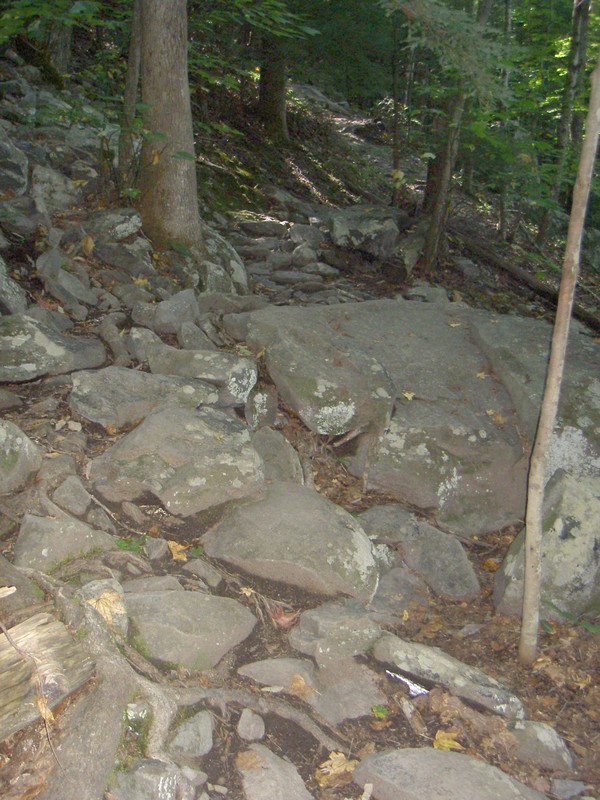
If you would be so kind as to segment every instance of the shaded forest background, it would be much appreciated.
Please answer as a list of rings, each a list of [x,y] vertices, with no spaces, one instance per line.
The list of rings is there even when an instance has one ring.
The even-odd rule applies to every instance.
[[[294,177],[312,199],[337,203],[353,201],[346,188],[365,179],[349,152],[346,161],[328,152],[328,127],[306,108],[300,95],[289,90],[289,81],[318,86],[333,99],[374,118],[369,135],[379,143],[389,143],[393,157],[393,171],[375,177],[395,205],[413,205],[402,164],[409,157],[418,162],[426,177],[420,209],[432,216],[430,236],[420,267],[433,271],[443,250],[450,191],[455,184],[484,207],[493,199],[498,239],[512,242],[520,229],[525,234],[542,272],[560,268],[552,248],[553,235],[564,236],[589,95],[589,76],[595,61],[600,29],[600,14],[589,0],[559,0],[543,4],[509,0],[403,2],[399,0],[304,0],[291,4],[278,0],[195,1],[188,3],[189,72],[200,195],[205,210],[266,206],[263,183],[282,184]],[[47,77],[59,86],[79,84],[121,122],[134,14],[133,1],[15,0],[7,3],[0,19],[0,42],[44,69]],[[138,194],[140,142],[162,134],[145,126],[144,106],[139,101],[126,120],[130,149],[114,181],[120,196],[135,204]],[[596,175],[588,216],[588,228],[600,227],[600,182]],[[312,186],[311,173],[322,177],[320,193]]]

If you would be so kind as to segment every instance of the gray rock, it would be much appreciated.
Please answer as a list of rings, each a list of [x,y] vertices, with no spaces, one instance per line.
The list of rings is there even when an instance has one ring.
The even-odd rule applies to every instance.
[[[64,336],[55,329],[27,315],[11,315],[0,320],[0,380],[7,383],[29,381],[47,374],[58,375],[81,369],[91,369],[101,366],[106,358],[106,351],[99,340],[80,336],[76,338]]]
[[[131,208],[112,208],[93,213],[85,220],[85,231],[95,240],[107,242],[118,242],[140,233],[142,228],[142,222],[139,213]]]
[[[143,238],[138,238],[131,242],[111,243],[100,243],[94,249],[95,255],[104,263],[128,274],[135,278],[139,276],[152,276],[157,274],[151,259],[151,244]]]
[[[223,579],[220,572],[207,562],[202,559],[199,558],[188,561],[183,567],[183,571],[202,579],[204,583],[213,588],[217,588],[221,583]]]
[[[276,690],[298,695],[306,701],[312,693],[317,691],[316,669],[311,661],[306,659],[280,657],[253,662],[243,665],[237,670],[240,675],[251,679],[264,686],[268,686],[272,691]]]
[[[176,334],[182,322],[195,322],[199,316],[199,311],[194,289],[187,289],[177,293],[171,297],[157,304],[154,320],[154,330],[159,334]]]
[[[21,489],[27,482],[31,475],[39,470],[42,462],[42,451],[18,426],[7,420],[0,420],[0,494],[7,494]]]
[[[2,226],[5,233],[14,235],[29,240],[35,237],[40,229],[49,227],[50,220],[48,215],[39,211],[30,195],[25,195],[20,197],[13,197],[0,203],[0,215],[2,219]]]
[[[135,763],[125,771],[117,771],[109,783],[110,794],[117,800],[193,800],[196,795],[196,788],[185,776],[182,770],[173,765],[154,759],[145,759]]]
[[[61,173],[48,167],[37,165],[32,169],[30,193],[35,202],[37,210],[43,214],[54,215],[76,204],[81,199],[81,192],[68,177]]]
[[[181,350],[165,345],[158,345],[148,348],[147,355],[151,372],[157,374],[194,378],[213,384],[219,388],[219,404],[227,406],[244,405],[250,392],[257,380],[257,368],[254,360],[216,351],[199,351]]]
[[[309,696],[308,701],[313,708],[333,725],[337,725],[346,720],[371,715],[373,706],[386,704],[387,696],[379,689],[379,676],[365,665],[357,663],[353,658],[341,658],[337,662],[332,661],[317,672],[319,692]]]
[[[288,228],[286,224],[277,220],[271,219],[263,219],[261,220],[241,220],[239,224],[240,228],[246,233],[251,236],[256,237],[268,236],[273,237],[283,237],[287,234]]]
[[[294,223],[291,227],[289,232],[291,241],[296,244],[305,243],[309,244],[314,250],[318,250],[325,239],[325,233],[317,226],[298,223]]]
[[[374,646],[372,652],[373,656],[382,663],[392,665],[400,672],[426,683],[438,685],[448,689],[462,699],[481,706],[499,715],[514,719],[522,719],[525,715],[525,711],[520,700],[503,687],[499,682],[477,669],[469,666],[444,653],[438,648],[407,641],[388,633],[384,633]]]
[[[45,594],[33,581],[25,577],[22,572],[0,554],[0,587],[7,587],[14,586],[17,591],[2,598],[1,603],[3,623],[10,628],[13,623],[13,615],[19,617],[19,612],[28,607],[35,606],[43,600]]]
[[[573,758],[565,742],[551,726],[542,722],[525,720],[517,722],[512,731],[517,742],[516,755],[520,760],[544,769],[556,771],[573,769]]]
[[[282,798],[289,800],[311,800],[312,796],[306,788],[296,768],[288,761],[276,755],[263,745],[257,743],[249,746],[248,750],[240,753],[236,759],[236,766],[241,775],[246,800],[278,800]]]
[[[177,330],[177,337],[179,346],[183,349],[188,350],[216,350],[216,346],[205,332],[193,322],[189,321],[182,321]]]
[[[116,579],[107,579],[91,581],[83,586],[76,594],[77,599],[92,606],[101,617],[105,625],[112,631],[123,638],[127,637],[128,625],[128,619],[124,601],[124,589]]]
[[[377,591],[368,607],[371,616],[378,622],[389,624],[397,624],[405,612],[410,613],[414,609],[420,606],[428,608],[430,604],[425,582],[402,565],[391,569],[381,575]]]
[[[20,285],[9,276],[7,266],[3,258],[0,255],[0,313],[5,314],[18,314],[25,311],[28,304],[27,295]]]
[[[150,329],[143,327],[132,327],[126,335],[125,340],[128,351],[133,358],[140,362],[146,362],[148,348],[152,345],[162,344],[161,338]]]
[[[244,708],[240,716],[236,729],[239,737],[245,741],[257,741],[263,739],[265,735],[265,725],[262,717],[248,708]]]
[[[179,761],[196,762],[200,757],[209,753],[213,746],[213,717],[209,711],[203,710],[183,722],[177,729],[168,747],[169,752]]]
[[[365,654],[381,635],[381,630],[361,604],[353,600],[346,600],[327,603],[302,613],[298,625],[293,628],[289,636],[290,643],[296,650],[314,657],[319,667],[326,667],[344,658]]]
[[[425,747],[384,751],[370,755],[363,759],[354,771],[354,782],[364,788],[367,783],[373,784],[373,799],[378,800],[421,800],[438,797],[447,800],[544,800],[546,796],[516,781],[498,769],[470,756]]]
[[[220,412],[209,409],[195,411],[173,407],[153,412],[134,430],[100,456],[91,462],[89,477],[96,490],[111,501],[134,500],[148,492],[157,497],[171,513],[187,516],[207,508],[250,495],[258,491],[263,483],[262,464],[258,455],[252,446],[245,426]]]
[[[278,481],[293,482],[304,484],[304,477],[301,464],[296,452],[288,440],[279,432],[267,427],[263,427],[251,434],[252,444],[261,457],[263,462],[265,481],[270,482]]]
[[[399,539],[402,558],[411,569],[423,578],[431,590],[437,595],[453,600],[463,600],[472,599],[480,593],[479,581],[462,545],[456,538],[437,529],[425,522],[419,522],[414,529],[410,529]]]
[[[65,511],[76,516],[83,516],[90,506],[92,499],[79,478],[75,475],[69,475],[54,492],[52,496],[53,501]]]
[[[546,488],[543,509],[543,530],[541,564],[541,599],[553,604],[566,613],[578,616],[600,599],[600,563],[597,556],[598,544],[598,520],[600,516],[600,476],[575,477],[559,470]],[[499,613],[520,615],[522,606],[525,534],[524,530],[515,539],[495,577],[494,602]],[[544,602],[541,607],[542,617],[560,620],[562,614]]]
[[[302,242],[295,247],[292,253],[292,265],[298,268],[302,268],[312,263],[316,262],[318,257],[317,252],[308,242]]]
[[[445,288],[441,286],[433,286],[421,281],[415,281],[409,289],[407,293],[409,298],[434,303],[449,303],[449,299]]]
[[[0,412],[3,412],[20,408],[23,406],[23,401],[18,395],[6,389],[0,389]]]
[[[0,144],[0,193],[3,195],[7,194],[22,195],[27,191],[29,162],[27,157],[24,152],[17,147],[10,139],[6,138]]]
[[[166,591],[176,591],[183,592],[184,588],[174,575],[151,575],[132,579],[127,581],[122,584],[123,591],[127,593],[157,592]]]
[[[399,239],[396,250],[396,255],[400,260],[404,268],[404,271],[407,277],[411,275],[420,258],[424,248],[426,240],[425,232],[422,226],[417,226],[415,230],[407,235]]]
[[[246,271],[243,262],[231,244],[206,224],[201,222],[201,227],[205,246],[210,260],[223,269],[230,281],[234,292],[241,294],[247,294],[249,290]]]
[[[349,342],[341,338],[316,310],[270,308],[251,315],[248,342],[257,352],[266,349],[267,368],[282,398],[294,409],[309,428],[321,434],[339,435],[352,430],[383,429],[387,425],[392,407],[394,388],[381,364],[374,359],[349,348]]]
[[[257,622],[254,616],[235,600],[194,592],[160,591],[126,595],[125,601],[130,620],[130,628],[133,644],[150,659],[166,666],[201,671],[213,668],[227,652],[248,637]]]
[[[399,215],[397,210],[363,205],[357,205],[349,208],[334,211],[331,215],[329,226],[331,238],[334,244],[340,247],[363,251],[378,258],[389,258],[394,254],[400,238]]]
[[[394,544],[405,540],[408,535],[417,531],[417,519],[412,513],[399,504],[390,504],[374,506],[358,515],[358,520],[366,533],[374,541]]]
[[[301,587],[306,590],[332,596],[342,593],[366,600],[370,599],[376,590],[378,577],[370,542],[356,521],[346,512],[311,489],[292,483],[275,483],[266,487],[264,499],[241,504],[229,510],[221,522],[204,536],[203,543],[208,555],[233,564],[251,574]]]
[[[249,394],[246,402],[245,411],[245,415],[246,421],[251,429],[255,430],[268,425],[273,425],[277,419],[278,400],[278,396],[274,387],[269,386],[258,389],[254,387]]]
[[[549,480],[558,468],[575,475],[591,475],[600,473],[600,370],[598,366],[597,347],[578,324],[572,324],[557,419],[549,452],[546,476]],[[485,313],[471,310],[464,315],[470,326],[475,341],[489,359],[492,368],[510,394],[518,413],[523,429],[532,441],[536,430],[549,353],[552,327],[544,320],[511,316],[492,317]]]
[[[292,263],[292,254],[288,252],[278,251],[269,251],[266,256],[266,266],[268,271],[286,270],[290,268]],[[253,269],[253,273],[257,274],[255,269]]]
[[[194,378],[182,378],[174,376],[154,375],[123,367],[111,366],[100,370],[75,372],[72,376],[73,387],[69,399],[69,407],[83,417],[107,428],[120,429],[138,423],[159,406],[177,406],[193,408],[206,404],[216,404],[218,397],[216,390],[209,384]]]
[[[570,800],[575,797],[580,796],[586,790],[593,791],[593,787],[584,783],[585,782],[569,779],[553,779],[551,782],[551,790],[552,796],[558,798],[558,800]]]
[[[96,552],[109,550],[116,547],[113,537],[61,512],[59,516],[51,518],[25,514],[21,523],[14,549],[14,562],[16,566],[32,568],[48,573],[64,562]]]

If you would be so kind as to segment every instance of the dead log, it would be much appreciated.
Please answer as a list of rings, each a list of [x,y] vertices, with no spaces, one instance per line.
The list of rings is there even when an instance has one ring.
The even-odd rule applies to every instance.
[[[11,642],[4,632],[0,633],[0,742],[42,716],[39,707],[51,709],[87,682],[94,672],[94,662],[80,644],[73,639],[63,624],[47,613],[39,613],[8,631]]]
[[[551,287],[526,271],[508,261],[492,248],[456,222],[448,223],[448,228],[451,233],[459,237],[465,250],[482,259],[527,285],[537,293],[548,299],[556,306],[558,299],[558,290]],[[574,308],[574,316],[595,330],[600,330],[600,319],[597,313],[591,312],[575,301]]]

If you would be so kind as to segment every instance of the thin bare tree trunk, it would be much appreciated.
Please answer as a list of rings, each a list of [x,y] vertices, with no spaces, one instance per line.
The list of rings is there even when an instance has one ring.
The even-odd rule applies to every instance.
[[[591,77],[592,87],[586,130],[575,187],[566,247],[548,371],[536,437],[530,464],[526,518],[525,563],[522,625],[519,649],[519,662],[528,665],[536,658],[539,623],[539,611],[541,580],[542,514],[548,450],[557,413],[566,354],[570,322],[579,268],[581,244],[600,129],[600,54],[596,67]]]
[[[398,78],[399,68],[398,60],[399,52],[399,25],[398,14],[392,15],[392,33],[393,41],[391,62],[392,80],[393,118],[392,143],[392,178],[393,184],[392,201],[392,206],[399,206],[402,198],[401,191],[401,163],[400,140],[400,127],[399,120],[400,116],[399,89],[399,82]]]
[[[584,72],[587,42],[587,32],[591,0],[574,0],[573,5],[572,25],[568,69],[563,93],[561,113],[557,128],[557,148],[558,152],[555,170],[554,184],[551,190],[551,199],[555,204],[559,201],[568,160],[571,141],[570,136],[573,117],[574,104]],[[549,206],[544,211],[539,223],[537,237],[537,244],[542,247],[547,240],[551,227],[553,207]]]

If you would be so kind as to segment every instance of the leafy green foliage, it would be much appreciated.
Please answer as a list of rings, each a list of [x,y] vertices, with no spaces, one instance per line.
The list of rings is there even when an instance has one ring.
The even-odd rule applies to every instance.
[[[48,25],[57,24],[70,27],[78,25],[95,25],[99,20],[98,12],[101,4],[95,0],[78,0],[74,2],[70,0],[11,0],[0,17],[0,44],[8,41],[14,36],[20,33],[25,33],[32,38],[44,38],[47,33]]]

